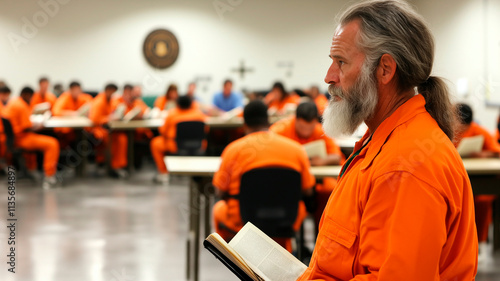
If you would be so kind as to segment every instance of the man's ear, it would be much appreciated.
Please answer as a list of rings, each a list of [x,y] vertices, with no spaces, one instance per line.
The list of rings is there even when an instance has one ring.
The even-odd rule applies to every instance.
[[[397,65],[394,59],[391,55],[387,54],[385,54],[380,58],[376,73],[378,82],[384,85],[386,85],[390,83],[393,79],[395,75],[396,71]]]

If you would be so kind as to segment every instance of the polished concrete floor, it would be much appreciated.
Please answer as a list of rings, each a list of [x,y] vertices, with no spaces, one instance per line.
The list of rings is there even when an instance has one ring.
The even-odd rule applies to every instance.
[[[174,177],[170,186],[166,187],[154,185],[151,180],[154,174],[151,167],[135,174],[128,180],[87,177],[83,179],[67,178],[63,187],[45,191],[28,180],[18,180],[16,199],[16,261],[15,274],[8,272],[7,258],[9,233],[7,227],[7,179],[0,176],[0,220],[5,226],[0,226],[0,280],[35,281],[81,281],[85,280],[106,281],[122,281],[185,280],[185,247],[188,225],[187,202],[188,204],[187,179]],[[202,250],[201,261],[200,280],[208,281],[237,280],[229,271],[207,252]],[[497,254],[494,264],[481,267],[476,281],[500,280],[500,255]]]

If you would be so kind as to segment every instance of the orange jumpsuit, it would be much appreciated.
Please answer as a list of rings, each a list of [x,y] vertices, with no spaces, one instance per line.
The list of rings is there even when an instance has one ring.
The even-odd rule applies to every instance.
[[[222,161],[219,169],[214,176],[213,181],[213,185],[222,192],[225,192],[232,196],[239,195],[240,181],[243,174],[248,171],[256,168],[269,167],[279,167],[290,168],[301,173],[302,187],[304,191],[313,187],[315,183],[315,179],[310,172],[310,164],[304,149],[296,142],[272,132],[266,131],[252,133],[229,144],[224,150],[221,157]],[[213,212],[216,231],[226,240],[230,240],[234,234],[219,227],[221,223],[228,228],[235,232],[239,231],[242,227],[243,223],[240,216],[239,203],[238,199],[230,198],[230,199],[218,201],[213,208]],[[297,219],[294,225],[295,230],[300,229],[301,223],[307,214],[304,203],[300,201]]]
[[[114,131],[111,135],[111,156],[112,154],[111,165],[112,169],[120,169],[126,167],[128,164],[128,138],[126,132],[122,131]],[[144,112],[148,107],[143,101],[139,99],[135,99],[132,104],[126,104],[122,97],[112,99],[111,106],[112,113],[121,103],[126,105],[125,115],[126,114],[136,107],[141,107],[141,112],[139,115],[140,118]],[[136,136],[141,135],[146,135],[147,138],[151,138],[152,134],[151,130],[147,129],[140,128],[136,130]]]
[[[344,166],[345,172],[341,175],[324,212],[312,259],[307,270],[298,280],[403,280],[407,281],[440,280],[473,280],[477,270],[478,243],[474,219],[474,207],[472,190],[468,176],[461,159],[452,143],[425,109],[425,99],[420,95],[416,95],[401,106],[379,125],[370,140],[369,132],[356,144],[353,153]]]
[[[282,100],[274,100],[268,104],[268,108],[277,110],[279,112],[283,111],[285,108],[286,104],[298,104],[299,102],[300,96],[294,94],[290,94]]]
[[[88,129],[96,139],[99,142],[96,147],[96,163],[104,163],[105,159],[105,149],[109,141],[109,131],[102,126],[108,123],[110,114],[112,113],[112,103],[111,99],[108,99],[104,93],[100,93],[93,100],[91,108],[89,112],[89,118],[95,126]]]
[[[493,210],[492,205],[493,201],[497,198],[495,195],[479,195],[474,197],[475,205],[475,216],[479,242],[483,242],[487,241],[488,235],[488,228],[492,221]],[[463,138],[467,137],[471,137],[481,135],[484,137],[484,142],[482,150],[487,151],[500,153],[500,145],[488,131],[480,126],[476,123],[472,122],[467,130],[461,134],[456,138],[456,145],[458,145]]]
[[[54,94],[50,92],[46,92],[44,96],[42,96],[40,92],[38,92],[38,91],[34,93],[30,102],[30,106],[32,110],[36,105],[46,102],[50,103],[51,107],[51,109],[54,105],[57,99],[57,98]]]
[[[270,127],[270,130],[276,133],[296,141],[302,145],[319,140],[325,140],[327,154],[334,154],[342,156],[341,157],[340,165],[344,164],[345,158],[339,146],[334,141],[334,140],[325,135],[325,134],[320,123],[317,124],[313,133],[309,138],[305,139],[298,136],[295,128],[296,116],[278,121]],[[316,223],[318,226],[322,214],[331,193],[337,184],[337,180],[332,177],[325,177],[323,180],[323,184],[316,184],[317,204],[317,208],[315,214],[314,213]]]
[[[328,104],[328,99],[325,95],[321,94],[320,94],[315,98],[313,100],[317,107],[318,111],[319,114],[322,115],[324,111]]]
[[[175,104],[175,100],[167,100],[166,96],[162,95],[164,96],[160,96],[155,100],[154,105],[154,107],[160,109],[160,110],[164,110],[166,109],[165,107],[168,103],[172,103],[171,102]]]
[[[205,122],[206,116],[198,109],[191,108],[184,110],[177,107],[169,110],[167,117],[163,126],[159,128],[160,136],[153,138],[150,144],[151,153],[158,169],[161,174],[167,173],[167,168],[163,159],[166,152],[173,153],[177,153],[177,146],[175,141],[176,135],[176,127],[178,123],[190,121],[200,121]]]
[[[5,108],[4,116],[9,119],[12,125],[15,136],[15,146],[19,147],[25,150],[39,151],[43,151],[44,157],[43,167],[46,176],[52,176],[56,173],[60,150],[58,142],[55,138],[30,132],[26,132],[26,130],[31,128],[32,124],[30,120],[31,108],[22,98],[18,97],[19,98],[12,99]]]

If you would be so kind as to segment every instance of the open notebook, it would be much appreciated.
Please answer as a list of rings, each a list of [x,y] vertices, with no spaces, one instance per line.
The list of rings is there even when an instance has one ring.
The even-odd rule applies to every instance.
[[[303,274],[307,267],[300,261],[277,243],[252,224],[249,221],[228,244],[224,239],[216,233],[209,235],[206,239],[203,244],[209,251],[227,267],[241,280],[248,281],[295,281]]]
[[[470,137],[467,137],[462,139],[457,148],[458,154],[462,157],[467,157],[471,155],[473,153],[481,152],[483,147],[484,141],[484,136],[480,135],[476,136]]]

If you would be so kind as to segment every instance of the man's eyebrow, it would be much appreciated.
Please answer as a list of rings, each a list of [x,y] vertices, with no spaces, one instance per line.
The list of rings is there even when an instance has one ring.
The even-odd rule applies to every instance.
[[[331,54],[328,56],[332,59],[346,60],[344,59],[346,58],[340,55],[331,55]]]

